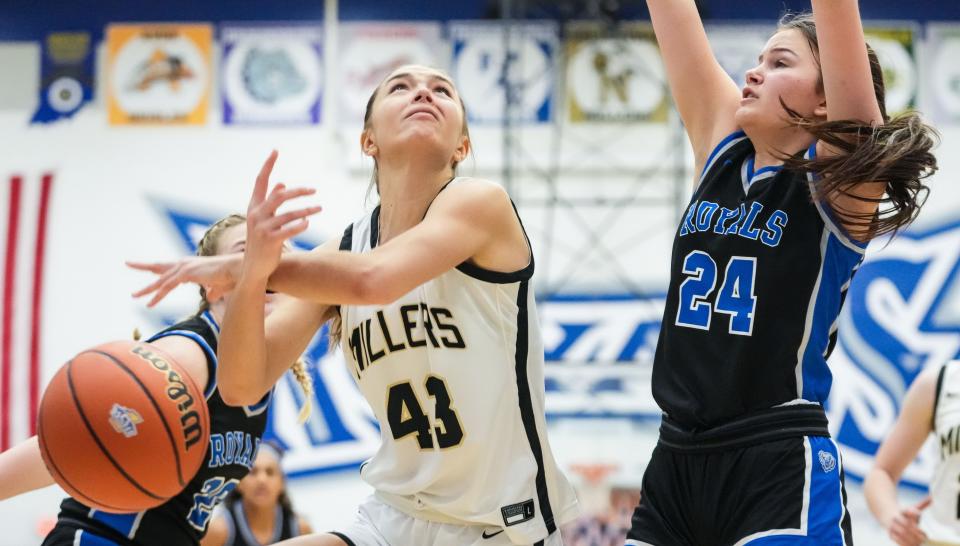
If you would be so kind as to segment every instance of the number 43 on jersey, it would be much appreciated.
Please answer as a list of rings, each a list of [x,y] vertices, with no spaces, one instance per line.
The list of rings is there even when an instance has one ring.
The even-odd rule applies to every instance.
[[[709,300],[718,283],[718,266],[710,255],[702,251],[697,250],[689,253],[683,261],[683,273],[686,277],[680,285],[678,310],[675,323],[680,326],[705,330],[709,330],[714,312],[729,315],[729,334],[752,336],[756,298],[754,293],[756,264],[758,260],[754,257],[733,256],[727,263],[720,283],[721,287],[713,303]]]

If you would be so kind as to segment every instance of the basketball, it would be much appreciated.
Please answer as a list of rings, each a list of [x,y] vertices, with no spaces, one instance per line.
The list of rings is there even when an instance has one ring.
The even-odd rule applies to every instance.
[[[72,497],[96,509],[117,513],[136,512],[160,505],[183,489],[199,469],[209,440],[209,415],[202,391],[174,360],[152,345],[130,341],[114,341],[85,350],[61,367],[49,383],[40,404],[37,429],[42,457],[52,476]]]

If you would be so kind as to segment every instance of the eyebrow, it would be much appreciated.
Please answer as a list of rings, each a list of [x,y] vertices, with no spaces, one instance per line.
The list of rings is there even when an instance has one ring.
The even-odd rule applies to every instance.
[[[794,51],[786,47],[777,47],[770,50],[770,53],[780,52],[784,52],[789,53],[795,56],[798,56]],[[764,57],[762,52],[758,57],[758,61],[762,62]]]
[[[413,76],[412,73],[406,72],[397,74],[390,78],[385,82],[385,85],[390,82],[397,79],[407,78],[411,78]],[[444,82],[452,87],[455,87],[452,81],[445,77],[439,74],[433,74],[429,76],[433,80],[439,80]]]

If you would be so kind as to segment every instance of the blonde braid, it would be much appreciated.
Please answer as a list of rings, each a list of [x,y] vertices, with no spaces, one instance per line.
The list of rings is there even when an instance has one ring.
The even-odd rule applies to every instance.
[[[304,403],[298,415],[298,423],[302,424],[306,422],[310,415],[312,410],[312,401],[314,394],[313,383],[312,379],[307,370],[305,359],[301,358],[291,365],[290,370],[299,384],[304,394]]]

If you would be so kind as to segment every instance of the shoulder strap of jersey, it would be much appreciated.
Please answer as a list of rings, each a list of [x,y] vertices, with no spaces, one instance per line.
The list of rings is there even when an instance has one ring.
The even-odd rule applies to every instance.
[[[702,170],[698,184],[702,184],[708,174],[714,166],[732,149],[739,143],[746,142],[749,144],[749,139],[741,129],[723,138],[714,148],[709,155]]]
[[[951,361],[949,361],[942,365],[939,371],[936,384],[934,402],[932,415],[931,430],[936,430],[936,417],[939,404],[942,393],[943,384],[947,369]]]

